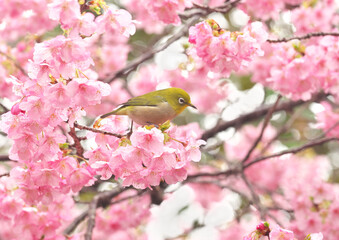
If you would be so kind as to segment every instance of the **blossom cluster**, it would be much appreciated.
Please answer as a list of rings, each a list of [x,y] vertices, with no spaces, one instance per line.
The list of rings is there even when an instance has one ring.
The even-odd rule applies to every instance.
[[[296,33],[301,34],[306,34],[312,32],[326,32],[335,31],[337,26],[339,22],[339,17],[336,11],[337,6],[335,1],[331,0],[325,0],[321,1],[312,1],[306,2],[299,7],[291,11],[291,21],[296,29]]]
[[[334,0],[252,0],[236,1],[214,0],[147,0],[143,1],[65,0],[0,0],[0,118],[0,239],[73,239],[82,239],[85,227],[79,226],[73,233],[65,234],[67,226],[86,213],[89,225],[94,223],[90,211],[80,213],[78,207],[90,200],[93,188],[99,200],[95,214],[95,227],[91,233],[93,239],[152,240],[175,238],[223,240],[233,239],[256,240],[268,237],[272,240],[282,239],[335,240],[339,238],[338,226],[334,224],[339,216],[339,188],[330,181],[335,179],[336,153],[328,157],[315,156],[315,151],[308,150],[296,155],[284,155],[237,168],[260,135],[261,125],[242,127],[242,123],[215,137],[219,142],[236,130],[235,136],[224,143],[217,142],[218,149],[207,149],[202,156],[202,131],[197,122],[182,126],[166,123],[160,126],[136,126],[126,135],[130,124],[126,116],[112,116],[101,121],[97,129],[81,126],[85,122],[89,126],[93,119],[132,97],[167,86],[183,88],[190,94],[192,102],[198,107],[199,114],[189,112],[174,121],[189,122],[191,116],[208,125],[209,117],[200,113],[217,113],[223,105],[233,101],[231,85],[225,77],[234,80],[230,73],[248,73],[253,81],[293,99],[307,99],[320,90],[332,95],[323,106],[325,111],[316,113],[317,126],[329,136],[339,137],[339,115],[328,102],[338,102],[339,49],[338,38],[333,36],[318,37],[299,41],[286,41],[278,44],[268,40],[268,31],[277,19],[291,13],[291,23],[295,27],[296,35],[314,32],[336,31],[339,18]],[[208,12],[222,12],[219,16],[232,28],[238,26],[232,19],[240,8],[249,15],[250,24],[233,32],[222,29],[214,20],[209,19],[189,28],[189,45],[184,32],[179,32],[183,37],[157,54],[157,49],[146,45],[157,39],[157,46],[167,46],[166,38],[170,31],[176,32],[178,24],[190,24],[192,16],[207,17]],[[284,140],[279,141],[273,126],[268,125],[245,165],[259,157],[285,150]],[[107,201],[98,197],[106,185],[114,188],[119,195]],[[287,229],[265,223],[258,224],[260,215],[265,215],[270,222],[276,219]],[[111,77],[119,71],[122,78]],[[229,169],[236,174],[222,174]],[[139,27],[137,36],[129,38]],[[329,166],[329,159],[333,160],[333,166]],[[207,18],[219,18],[213,14]],[[220,113],[220,120],[225,114]]]
[[[171,185],[187,178],[187,169],[191,161],[198,162],[201,157],[199,146],[205,142],[201,140],[197,140],[198,136],[195,132],[191,131],[189,127],[183,128],[172,126],[167,131],[159,129],[155,127],[139,127],[131,133],[130,140],[124,138],[120,139],[110,136],[99,136],[103,134],[94,134],[99,147],[86,152],[84,156],[88,158],[90,166],[99,174],[102,175],[102,179],[107,179],[114,175],[116,179],[122,178],[124,187],[132,185],[137,188],[145,188],[159,185],[162,180]],[[105,130],[110,129],[120,128],[119,123],[114,126],[102,126]],[[108,123],[114,122],[118,123],[120,117],[112,116]],[[101,137],[106,138],[104,141],[98,141]],[[107,141],[107,138],[116,138],[113,140]],[[108,147],[107,142],[111,142]]]
[[[283,190],[287,200],[290,206],[294,211],[295,219],[289,223],[289,227],[294,233],[296,237],[300,238],[305,237],[305,234],[317,231],[321,231],[327,239],[332,240],[338,239],[339,235],[332,223],[338,216],[339,205],[338,204],[339,190],[338,186],[329,182],[327,176],[330,168],[328,159],[321,157],[317,157],[311,162],[307,159],[300,158],[297,162],[292,156],[287,162],[291,168],[298,169],[298,176],[295,178],[295,172],[291,171],[284,173],[284,177],[281,182],[284,186]],[[306,180],[309,184],[305,185]],[[315,175],[319,177],[314,178]]]
[[[206,1],[200,0],[158,0],[154,1],[150,0],[141,1],[135,0],[125,0],[124,3],[127,9],[132,13],[135,18],[139,23],[137,27],[142,28],[148,33],[159,33],[163,31],[167,24],[179,25],[181,21],[179,14],[184,12],[184,10],[193,7],[193,4],[205,5],[208,4],[208,6],[213,7],[221,6],[224,2],[224,0],[211,0],[206,3]]]
[[[2,13],[0,17],[0,22],[2,26],[0,29],[1,39],[14,40],[27,34],[36,34],[40,35],[47,31],[52,29],[57,26],[57,22],[49,18],[48,11],[46,11],[48,3],[48,1],[44,0],[32,0],[22,1],[18,0],[10,1],[5,0],[0,2],[0,8],[2,9]]]
[[[317,123],[317,127],[325,132],[327,136],[334,137],[339,137],[339,129],[338,125],[339,119],[339,115],[336,108],[335,107],[330,105],[330,103],[326,102],[322,102],[321,105],[323,107],[322,111],[321,111],[316,114]]]
[[[123,35],[127,37],[135,33],[135,26],[131,16],[129,12],[125,10],[121,9],[114,9],[113,7],[109,7],[103,2],[96,8],[100,8],[100,7],[105,9],[104,13],[99,16],[95,18],[93,13],[89,12],[81,13],[80,8],[80,3],[76,0],[63,0],[61,1],[53,1],[48,4],[49,16],[52,19],[58,21],[63,29],[70,31],[70,35],[79,35],[90,36],[95,33],[100,34],[106,31],[111,29],[115,29]],[[91,3],[94,5],[96,1],[92,1]],[[88,7],[91,9],[91,6]],[[92,8],[96,9],[95,7]]]
[[[5,76],[13,87],[17,101],[9,111],[1,116],[0,128],[13,143],[9,153],[9,158],[17,163],[11,170],[8,177],[1,178],[0,191],[1,220],[8,228],[1,229],[1,235],[9,239],[19,238],[23,232],[26,239],[56,239],[61,227],[69,222],[74,213],[68,209],[75,205],[71,195],[78,192],[86,185],[94,184],[96,172],[88,165],[79,152],[77,157],[69,147],[74,143],[76,136],[72,135],[74,122],[86,115],[85,108],[99,104],[104,96],[109,96],[111,89],[109,85],[97,80],[97,75],[91,68],[94,62],[88,50],[92,42],[83,37],[93,34],[99,34],[112,29],[125,37],[135,31],[131,16],[127,11],[108,8],[99,16],[95,19],[92,13],[81,14],[78,1],[66,0],[64,1],[51,1],[48,6],[49,12],[49,18],[60,22],[62,28],[69,31],[66,35],[62,35],[34,44],[27,54],[25,42],[19,44],[15,49],[6,51],[10,54],[18,51],[18,65],[22,61],[32,58],[29,63],[22,65],[23,69],[11,77]],[[19,231],[13,232],[13,223]],[[14,65],[16,60],[8,59]]]
[[[247,0],[240,4],[240,8],[246,12],[247,14],[259,19],[267,20],[271,18],[276,18],[280,12],[284,9],[286,4],[295,5],[302,3],[303,0],[258,0],[260,1],[254,0]]]
[[[261,83],[265,86],[269,87],[293,99],[309,99],[313,93],[317,92],[321,89],[326,92],[333,93],[336,97],[337,93],[338,77],[339,70],[338,57],[339,45],[336,37],[327,36],[316,41],[310,41],[305,43],[300,41],[270,45],[268,42],[264,48],[266,54],[252,63],[249,69],[253,74],[252,81]],[[294,86],[292,89],[290,86]]]
[[[321,231],[327,239],[337,239],[339,234],[335,233],[335,228],[331,223],[338,216],[338,207],[337,200],[339,196],[339,187],[328,182],[328,176],[330,169],[328,158],[319,156],[315,157],[314,153],[310,152],[303,156],[285,155],[251,165],[245,171],[246,176],[254,185],[257,189],[257,193],[265,196],[268,192],[270,193],[269,202],[276,204],[282,209],[288,209],[293,210],[294,216],[294,220],[288,220],[283,217],[283,212],[279,213],[275,216],[283,220],[290,232],[286,233],[286,239],[304,239],[308,233]],[[255,139],[261,128],[247,127],[242,130],[241,139],[238,134],[228,141],[230,144],[225,144],[228,161],[232,162],[236,162],[243,159],[244,155],[242,150],[251,147]],[[264,148],[267,155],[273,152],[277,152],[279,145],[277,142],[273,142],[269,148],[264,146],[274,138],[275,132],[268,128],[262,139],[262,144],[253,151],[253,155],[249,160],[249,162],[255,158]],[[319,127],[323,128],[325,132],[338,121],[338,114],[333,113],[327,104],[322,104],[326,106],[326,110],[318,114]],[[235,184],[234,179],[227,179],[224,184]],[[329,136],[337,136],[337,127]],[[254,237],[252,232],[248,239],[260,239]],[[243,185],[236,181],[240,190]],[[280,190],[283,194],[283,198],[278,193]],[[307,187],[304,181],[308,182]]]
[[[81,62],[91,62],[89,56],[85,53],[72,61],[69,57],[67,50],[58,52],[58,56],[50,57],[55,53],[52,48],[66,42],[71,45],[78,42],[60,37],[36,45],[33,64],[37,70],[29,73],[32,78],[23,78],[15,80],[16,91],[21,100],[13,106],[10,112],[2,115],[1,129],[14,142],[9,154],[11,159],[20,163],[11,170],[8,182],[14,183],[1,191],[1,205],[5,205],[6,201],[17,206],[7,217],[8,221],[12,221],[19,228],[25,228],[27,239],[37,239],[44,235],[46,239],[54,239],[57,230],[67,218],[61,217],[63,213],[52,210],[59,204],[64,205],[65,199],[69,197],[71,192],[78,192],[84,185],[93,183],[94,172],[83,163],[79,163],[77,159],[67,154],[60,146],[69,142],[61,129],[67,129],[66,120],[72,126],[73,122],[84,114],[83,107],[99,103],[103,95],[109,94],[111,88],[106,84],[82,77],[73,77],[70,81],[69,77],[74,74],[68,69],[75,68]],[[48,77],[43,71],[44,67],[63,72],[69,79]],[[40,224],[37,220],[35,225],[24,219],[42,219],[43,215],[50,224]],[[22,224],[14,220],[23,218]],[[15,204],[18,200],[22,204]],[[60,213],[59,217],[53,216]],[[59,211],[65,211],[62,207]]]
[[[193,44],[197,55],[201,58],[204,63],[209,67],[211,71],[219,73],[226,77],[228,77],[232,71],[236,72],[247,66],[256,56],[262,56],[264,53],[261,48],[261,44],[265,42],[268,36],[261,22],[254,22],[244,28],[242,32],[232,32],[221,29],[217,23],[212,19],[210,19],[205,21],[201,22],[190,28],[189,33],[189,42]]]
[[[192,6],[192,0],[144,0],[146,1],[129,0],[127,2],[127,6],[130,11],[136,15],[136,20],[140,21],[143,27],[150,32],[156,32],[162,29],[164,25],[163,24],[167,24],[173,24],[177,25],[181,23],[180,16],[179,18],[178,13],[183,12],[186,7]],[[159,24],[158,21],[162,22],[162,24]]]
[[[296,239],[293,232],[289,230],[285,229],[282,228],[278,226],[273,226],[275,227],[271,228],[268,222],[263,222],[258,225],[257,224],[256,230],[251,233],[243,238],[243,240],[257,240],[267,236],[269,239],[274,240],[284,239],[285,240],[294,240]],[[307,236],[305,240],[321,240],[323,239],[323,235],[320,231],[320,233],[316,233],[310,234]]]
[[[93,233],[93,239],[96,240],[104,239],[108,236],[113,239],[113,238],[120,239],[147,239],[142,230],[142,227],[149,218],[150,214],[149,206],[151,203],[149,195],[145,195],[134,198],[132,196],[138,192],[135,190],[129,190],[121,194],[117,197],[112,200],[114,201],[118,201],[124,198],[131,197],[131,200],[122,202],[111,206],[106,209],[99,209],[96,214],[95,223],[96,227]]]

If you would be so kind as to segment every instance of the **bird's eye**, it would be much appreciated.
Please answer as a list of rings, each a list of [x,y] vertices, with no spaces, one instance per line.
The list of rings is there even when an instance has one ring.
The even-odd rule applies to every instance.
[[[184,104],[185,102],[186,101],[182,98],[179,98],[178,100],[180,104]]]

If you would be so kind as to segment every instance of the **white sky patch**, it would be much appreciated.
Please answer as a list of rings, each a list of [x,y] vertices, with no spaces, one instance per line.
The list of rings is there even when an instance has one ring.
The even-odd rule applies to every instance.
[[[148,224],[146,229],[149,240],[164,240],[170,238],[175,238],[183,234],[188,230],[193,228],[195,222],[199,223],[203,225],[202,227],[195,229],[189,233],[188,239],[195,240],[205,239],[214,240],[220,239],[219,238],[218,228],[226,225],[233,221],[235,216],[233,208],[229,198],[224,198],[222,201],[213,203],[208,210],[204,209],[195,199],[195,193],[191,187],[185,185],[181,187],[176,191],[167,199],[158,206],[153,206],[151,210],[152,216],[151,220]]]
[[[237,9],[236,8],[232,10],[230,14],[230,18],[233,24],[238,27],[242,27],[248,24],[248,22],[250,18],[247,14],[242,11],[243,10]]]
[[[262,85],[258,84],[254,85],[250,90],[243,92],[238,91],[238,101],[232,104],[228,107],[225,110],[222,115],[222,119],[225,121],[229,121],[234,119],[245,113],[249,112],[254,110],[261,105],[264,99],[265,95],[264,89]]]
[[[6,21],[2,21],[1,23],[0,21],[0,31],[3,31],[6,27],[7,24]]]
[[[184,53],[183,43],[187,43],[187,39],[182,38],[172,44],[164,50],[160,52],[155,55],[155,62],[161,69],[166,70],[173,70],[178,68],[179,64],[180,64],[187,61],[187,57]]]
[[[223,14],[219,13],[213,13],[209,15],[208,14],[208,19],[212,19],[216,21],[220,27],[224,29],[228,29],[229,28],[229,24],[225,17],[224,18]]]
[[[36,13],[31,9],[29,10],[27,10],[22,13],[22,16],[25,18],[31,18],[31,17],[36,15]]]
[[[207,213],[204,220],[204,224],[207,226],[211,226],[216,227],[224,225],[230,222],[234,219],[234,211],[230,203],[225,199],[221,201],[216,203],[213,203],[211,207]]]
[[[156,86],[156,90],[160,90],[170,88],[171,86],[169,82],[165,81],[160,83]]]
[[[324,111],[325,109],[322,104],[316,103],[311,103],[309,107],[311,111],[315,114],[319,113]]]
[[[216,228],[209,226],[204,226],[206,227],[199,228],[192,231],[188,238],[188,240],[207,240],[205,239],[212,240],[218,240],[220,239],[219,232]]]
[[[183,186],[175,192],[173,194],[171,197],[162,202],[160,206],[155,206],[151,208],[152,218],[148,224],[146,230],[149,240],[163,240],[167,238],[173,238],[182,234],[193,225],[194,222],[197,221],[201,222],[203,216],[204,210],[199,203],[194,202],[195,196],[193,189],[187,186]]]

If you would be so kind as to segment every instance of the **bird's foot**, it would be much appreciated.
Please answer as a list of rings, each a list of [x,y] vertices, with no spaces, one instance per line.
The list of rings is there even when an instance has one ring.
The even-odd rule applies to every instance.
[[[130,139],[131,134],[132,136],[133,130],[133,122],[132,120],[131,125],[128,132],[126,134],[127,139]]]

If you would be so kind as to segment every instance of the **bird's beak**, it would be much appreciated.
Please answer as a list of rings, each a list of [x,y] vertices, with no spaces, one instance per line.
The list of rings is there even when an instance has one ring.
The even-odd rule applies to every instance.
[[[190,103],[187,103],[187,105],[193,108],[197,109],[197,107]]]

